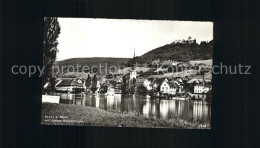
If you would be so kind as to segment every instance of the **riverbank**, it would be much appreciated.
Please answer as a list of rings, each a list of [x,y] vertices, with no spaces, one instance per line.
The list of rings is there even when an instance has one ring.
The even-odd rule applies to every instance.
[[[210,123],[205,124],[201,124],[197,122],[189,122],[179,119],[161,120],[163,119],[154,119],[148,118],[144,116],[131,113],[122,113],[107,111],[100,109],[87,106],[70,105],[66,104],[62,104],[42,103],[42,111],[41,120],[42,124],[51,125],[65,125],[88,126],[95,126],[118,127],[134,127],[155,128],[153,127],[160,128],[177,128],[200,129],[210,129]]]

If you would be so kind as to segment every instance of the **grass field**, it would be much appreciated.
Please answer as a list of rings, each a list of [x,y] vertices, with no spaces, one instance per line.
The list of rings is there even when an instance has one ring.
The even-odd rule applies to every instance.
[[[86,106],[81,106],[64,104],[60,104],[42,103],[42,114],[41,118],[42,124],[51,125],[67,125],[90,126],[96,126],[119,127],[134,127],[155,128],[153,127],[160,128],[178,128],[201,129],[210,129],[210,123],[205,124],[201,124],[197,122],[189,122],[179,119],[164,120],[160,119],[153,119],[140,115],[135,114],[137,113],[121,113],[103,110]]]

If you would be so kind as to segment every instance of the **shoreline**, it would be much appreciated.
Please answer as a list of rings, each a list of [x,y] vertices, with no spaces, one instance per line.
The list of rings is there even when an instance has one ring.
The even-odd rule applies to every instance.
[[[210,123],[206,123],[202,124],[197,122],[190,122],[180,119],[169,119],[171,120],[155,119],[149,118],[139,114],[133,113],[123,113],[115,111],[109,110],[108,111],[97,108],[86,106],[71,105],[66,104],[62,104],[42,103],[41,124],[44,125],[58,125],[81,126],[94,126],[117,127],[126,127],[149,128],[166,128],[189,129],[210,129]]]

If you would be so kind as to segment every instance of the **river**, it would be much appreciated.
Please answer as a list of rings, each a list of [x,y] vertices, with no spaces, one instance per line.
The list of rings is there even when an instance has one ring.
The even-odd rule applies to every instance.
[[[55,95],[61,96],[60,103],[71,104],[81,105],[85,106],[89,106],[106,110],[113,110],[119,112],[125,113],[129,113],[141,114],[150,118],[159,118],[164,119],[179,118],[188,121],[197,121],[201,123],[209,123],[211,116],[211,104],[208,102],[199,100],[193,101],[195,100],[154,100],[143,97],[137,96],[111,96],[99,95],[95,96],[93,95],[79,94],[75,94],[59,93]]]

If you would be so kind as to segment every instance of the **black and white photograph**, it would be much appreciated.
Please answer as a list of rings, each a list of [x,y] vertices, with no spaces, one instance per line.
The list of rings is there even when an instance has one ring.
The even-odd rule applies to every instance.
[[[50,125],[87,126],[121,127],[150,128],[196,129],[211,129],[211,123],[212,85],[213,39],[213,22],[203,21],[154,20],[117,19],[44,17],[43,63],[42,76],[42,92],[41,125]]]
[[[148,0],[56,0],[32,1],[7,0],[1,1],[0,46],[0,148],[92,148],[233,148],[249,148],[260,147],[260,106],[260,83],[259,79],[260,65],[259,59],[260,55],[260,17],[259,0],[242,0],[232,1],[210,0],[168,0],[164,1]]]

